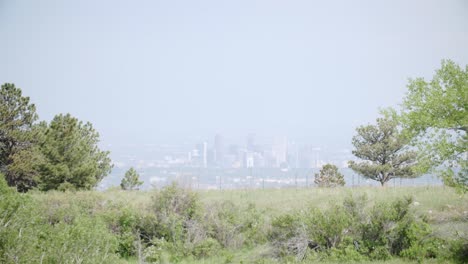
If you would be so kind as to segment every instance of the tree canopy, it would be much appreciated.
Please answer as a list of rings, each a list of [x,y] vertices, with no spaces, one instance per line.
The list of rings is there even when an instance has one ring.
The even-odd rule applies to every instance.
[[[90,189],[98,184],[111,170],[111,161],[109,157],[109,152],[100,150],[98,146],[99,139],[99,135],[90,122],[84,123],[69,114],[58,114],[47,127],[43,122],[43,137],[39,145],[39,147],[45,159],[44,163],[40,165],[41,176],[39,188],[43,190],[74,188],[79,189]]]
[[[468,65],[462,68],[450,60],[443,60],[440,69],[436,70],[432,80],[427,81],[423,78],[410,79],[408,86],[408,91],[403,103],[402,116],[402,121],[407,130],[415,136],[413,144],[419,148],[421,152],[427,154],[421,157],[420,165],[424,165],[423,170],[434,169],[441,165],[446,169],[440,171],[447,183],[461,187],[464,191],[468,191],[468,166],[467,161],[468,139],[467,133],[468,125]]]
[[[419,176],[414,169],[417,164],[417,154],[415,151],[408,149],[409,139],[406,134],[401,132],[398,128],[399,124],[395,116],[387,114],[383,117],[377,119],[376,125],[368,125],[357,127],[357,135],[353,137],[352,143],[356,149],[351,152],[362,161],[360,162],[349,161],[349,165],[352,170],[366,178],[379,181],[383,187],[389,180],[396,178],[411,178]]]
[[[125,173],[125,175],[121,182],[121,185],[120,185],[123,190],[132,190],[136,189],[143,184],[143,182],[139,180],[139,176],[136,170],[132,167]]]
[[[314,183],[319,187],[333,187],[344,186],[345,184],[344,176],[339,172],[338,167],[332,164],[325,164],[318,174],[315,174],[315,178]]]
[[[22,95],[21,89],[10,83],[6,83],[1,86],[0,93],[0,172],[4,173],[7,181],[10,186],[16,186],[21,192],[30,188],[35,184],[29,176],[27,180],[19,175],[26,172],[24,170],[20,173],[18,169],[28,154],[32,153],[30,149],[35,138],[32,132],[33,124],[38,118],[34,104],[30,103],[30,98]]]

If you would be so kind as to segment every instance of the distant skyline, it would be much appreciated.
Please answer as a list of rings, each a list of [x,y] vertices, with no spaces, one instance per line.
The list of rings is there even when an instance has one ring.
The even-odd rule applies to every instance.
[[[84,121],[90,121],[100,133],[103,144],[123,145],[128,144],[194,143],[213,139],[219,133],[228,141],[233,140],[244,143],[251,132],[263,140],[285,135],[291,141],[334,147],[349,148],[356,127],[374,121],[381,107],[398,106],[405,93],[408,78],[422,77],[431,78],[443,59],[451,59],[463,66],[468,63],[468,1],[271,1],[59,1],[28,1],[0,0],[0,83],[11,82],[20,87],[36,106],[41,120],[51,120],[55,114],[69,113]]]

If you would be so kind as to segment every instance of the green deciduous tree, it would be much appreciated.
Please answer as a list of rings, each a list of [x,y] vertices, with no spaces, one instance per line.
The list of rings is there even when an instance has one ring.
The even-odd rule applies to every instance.
[[[139,180],[139,176],[136,170],[132,167],[125,173],[125,174],[124,178],[122,180],[120,185],[123,190],[132,190],[136,189],[143,184],[143,183],[144,182]]]
[[[339,172],[338,167],[332,164],[327,164],[323,166],[324,167],[320,170],[319,174],[315,174],[315,178],[314,182],[317,186],[322,187],[331,187],[344,186],[345,184],[344,176]]]
[[[0,171],[5,174],[8,185],[17,187],[18,190],[25,191],[34,186],[34,182],[31,177],[35,175],[32,168],[25,169],[30,165],[26,164],[31,157],[32,153],[38,153],[34,149],[30,149],[35,138],[34,133],[32,133],[33,124],[38,118],[36,111],[35,105],[30,103],[30,98],[22,95],[22,91],[13,84],[6,83],[1,86],[0,93]]]
[[[39,147],[45,159],[44,163],[40,165],[40,180],[39,187],[41,190],[62,189],[90,189],[96,186],[111,170],[111,161],[109,157],[109,152],[100,150],[98,146],[99,139],[99,135],[90,122],[84,123],[69,114],[65,115],[61,114],[54,117],[48,126],[44,123],[40,124],[43,128],[43,134],[40,140]]]
[[[417,163],[417,152],[408,149],[408,145],[410,140],[408,136],[399,130],[399,124],[394,113],[377,119],[377,125],[371,125],[361,126],[357,128],[357,135],[353,137],[352,143],[356,149],[351,152],[362,161],[358,163],[353,161],[349,161],[350,168],[357,173],[367,178],[378,181],[384,186],[386,182],[394,178],[412,178],[420,175],[414,170]]]
[[[420,164],[424,165],[423,170],[427,170],[442,165],[447,168],[441,171],[446,183],[457,186],[464,191],[468,191],[468,164],[467,160],[468,140],[467,132],[468,128],[468,65],[463,68],[449,60],[443,60],[440,68],[436,72],[431,81],[427,81],[422,78],[410,79],[408,86],[408,91],[403,103],[402,122],[408,130],[416,136],[413,143],[420,148],[421,152],[428,154],[422,157]]]

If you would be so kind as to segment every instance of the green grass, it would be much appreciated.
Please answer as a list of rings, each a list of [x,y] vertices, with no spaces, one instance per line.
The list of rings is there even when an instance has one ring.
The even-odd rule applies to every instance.
[[[201,190],[197,191],[203,203],[207,206],[214,203],[224,201],[231,201],[237,205],[244,206],[252,204],[270,216],[275,216],[283,213],[295,211],[310,207],[327,208],[330,204],[342,202],[344,198],[351,195],[355,196],[366,195],[371,204],[375,202],[390,201],[406,196],[413,196],[415,203],[414,208],[420,214],[426,215],[437,233],[442,237],[452,237],[456,232],[468,234],[468,195],[460,195],[451,188],[440,186],[426,186],[424,187],[360,187],[350,188],[346,187],[340,188],[299,188],[271,189],[211,190]],[[99,196],[105,200],[110,201],[128,203],[131,207],[143,209],[151,202],[152,191],[122,191],[118,189],[113,189],[102,193],[92,192],[92,195]],[[91,192],[77,192],[76,196],[89,196]],[[51,194],[38,194],[40,196],[47,197]],[[54,195],[60,196],[64,193],[55,193]]]
[[[213,203],[223,201],[231,201],[239,206],[253,204],[258,208],[266,210],[274,214],[284,213],[290,211],[295,211],[312,206],[322,208],[326,208],[332,203],[339,203],[346,197],[350,195],[360,195],[365,194],[370,202],[392,201],[392,200],[406,196],[410,196],[414,198],[416,210],[421,213],[428,214],[432,221],[442,223],[458,220],[467,220],[468,214],[468,195],[461,196],[455,192],[450,188],[440,186],[432,187],[364,187],[327,189],[323,188],[302,188],[298,189],[290,188],[286,189],[224,190],[197,191],[203,203],[208,206]],[[114,189],[100,193],[93,192],[92,195],[102,196],[103,199],[109,201],[117,201],[127,203],[135,208],[143,208],[151,202],[152,191],[123,191]],[[83,195],[88,196],[90,192],[77,192],[77,196]],[[35,195],[46,197],[52,195],[39,193]],[[59,193],[53,194],[60,196],[65,194]]]
[[[254,204],[268,218],[272,218],[280,214],[297,211],[310,207],[326,208],[334,203],[340,203],[347,197],[351,195],[355,196],[366,195],[370,206],[375,202],[390,201],[410,195],[414,200],[413,207],[418,214],[426,215],[436,235],[445,238],[451,238],[458,234],[468,234],[468,195],[462,196],[456,193],[452,189],[440,186],[433,187],[363,187],[326,189],[316,188],[288,189],[224,190],[196,191],[205,207],[209,207],[213,204],[225,201],[230,201],[239,206],[246,207],[250,204]],[[42,193],[36,192],[32,194],[34,198],[52,206],[57,203],[66,208],[68,204],[79,203],[86,208],[93,211],[107,210],[109,204],[122,204],[136,210],[147,210],[151,202],[151,198],[154,191],[123,191],[115,189],[102,192],[93,191],[70,193],[54,192]],[[224,251],[218,256],[206,259],[198,260],[190,259],[184,260],[180,263],[280,263],[265,254],[268,250],[268,245],[264,245],[253,248],[234,251]],[[379,263],[416,263],[406,260],[394,259],[390,261]],[[138,263],[137,259],[128,259],[120,263]]]

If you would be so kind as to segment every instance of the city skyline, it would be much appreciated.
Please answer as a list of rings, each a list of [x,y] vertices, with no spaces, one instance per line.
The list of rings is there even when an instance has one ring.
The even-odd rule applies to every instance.
[[[299,0],[293,4],[280,1],[243,1],[229,2],[209,0],[200,2],[146,1],[127,2],[123,1],[0,1],[0,34],[6,41],[0,42],[0,83],[14,83],[36,105],[40,120],[50,121],[57,113],[69,113],[81,120],[91,122],[101,136],[102,144],[169,144],[210,140],[213,134],[219,133],[237,140],[245,140],[245,134],[252,132],[264,139],[284,135],[296,141],[333,147],[348,147],[357,126],[375,121],[381,107],[398,107],[407,89],[408,78],[430,77],[443,59],[451,59],[462,66],[468,64],[468,28],[468,1],[393,1],[378,4],[370,0],[363,0],[360,5],[347,1],[316,2]]]
[[[115,149],[110,152],[116,167],[124,167],[135,166],[139,168],[152,167],[169,167],[228,168],[319,168],[327,163],[332,163],[342,168],[347,167],[348,160],[354,159],[350,149],[344,148],[334,149],[308,143],[298,143],[283,136],[278,136],[270,140],[259,137],[252,133],[247,134],[244,142],[226,142],[223,135],[218,133],[213,136],[211,140],[202,140],[184,144],[152,144],[117,146],[108,146]],[[119,152],[124,154],[119,156]]]

